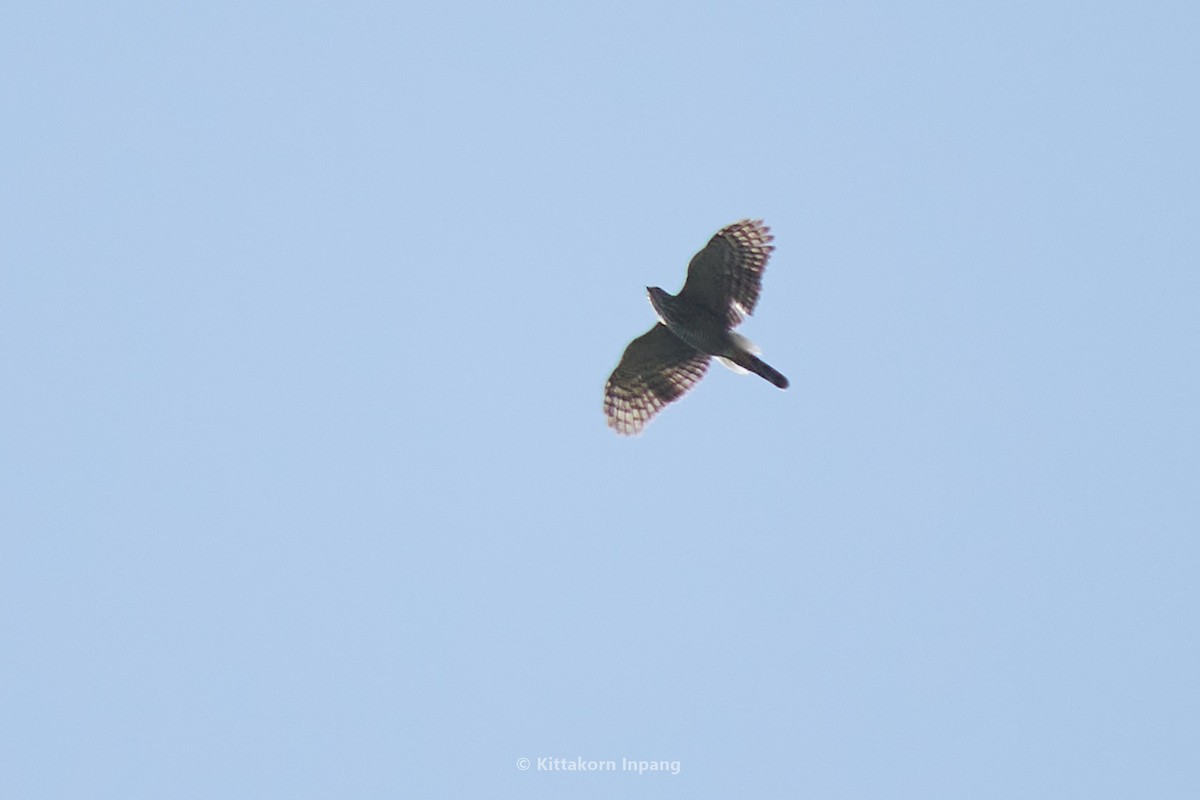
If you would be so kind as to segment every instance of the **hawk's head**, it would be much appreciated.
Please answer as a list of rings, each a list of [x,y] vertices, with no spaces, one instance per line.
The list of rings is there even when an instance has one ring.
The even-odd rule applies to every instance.
[[[669,325],[671,324],[671,301],[675,298],[664,290],[658,287],[647,287],[649,298],[658,316],[663,323]]]

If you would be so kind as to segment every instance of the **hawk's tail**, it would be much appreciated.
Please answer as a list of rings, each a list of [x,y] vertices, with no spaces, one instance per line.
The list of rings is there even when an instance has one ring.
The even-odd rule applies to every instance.
[[[745,361],[741,365],[770,382],[777,387],[781,389],[787,389],[789,385],[788,379],[778,371],[763,361],[755,355],[747,353],[744,357]]]
[[[780,389],[787,389],[790,383],[785,376],[756,356],[761,350],[754,343],[744,336],[735,332],[731,332],[738,351],[735,356],[729,358],[727,362],[732,362],[735,368],[752,372],[767,380]]]

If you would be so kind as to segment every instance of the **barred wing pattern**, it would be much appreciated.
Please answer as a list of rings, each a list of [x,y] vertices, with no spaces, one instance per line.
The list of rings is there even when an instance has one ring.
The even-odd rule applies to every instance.
[[[759,299],[763,272],[774,246],[770,244],[774,238],[761,220],[745,220],[728,226],[717,233],[704,248],[694,256],[689,265],[687,279],[679,295],[680,299],[705,306],[728,322],[730,329],[740,324],[746,315],[751,315]]]
[[[650,331],[634,340],[626,349],[620,362],[606,383],[604,409],[608,424],[619,434],[630,435],[639,433],[653,416],[668,404],[678,399],[695,385],[705,375],[711,357],[692,348],[669,331],[662,323],[658,323]]]

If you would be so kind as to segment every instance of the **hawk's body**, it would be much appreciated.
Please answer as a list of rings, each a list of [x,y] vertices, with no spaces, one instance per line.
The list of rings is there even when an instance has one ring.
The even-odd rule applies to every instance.
[[[770,230],[760,221],[745,220],[720,230],[692,260],[684,287],[675,297],[657,287],[648,287],[649,297],[661,321],[629,345],[606,385],[604,406],[609,426],[622,434],[637,434],[662,407],[682,396],[703,377],[713,355],[739,368],[753,372],[782,389],[788,386],[787,378],[758,358],[752,343],[731,330],[755,309],[761,290],[761,279],[772,248]]]

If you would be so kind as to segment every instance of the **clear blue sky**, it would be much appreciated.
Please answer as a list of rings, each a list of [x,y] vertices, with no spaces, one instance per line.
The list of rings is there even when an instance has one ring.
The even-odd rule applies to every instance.
[[[3,535],[0,539],[0,796],[13,798],[510,797],[1108,798],[1200,796],[1200,12],[1193,3],[123,3],[32,2],[0,12],[0,323]],[[793,382],[789,392],[718,368],[635,440],[615,437],[601,415],[602,385],[626,344],[654,321],[644,286],[680,287],[688,259],[723,224],[762,216],[778,236],[758,311],[742,329]],[[547,772],[537,758],[679,761],[679,774]]]

